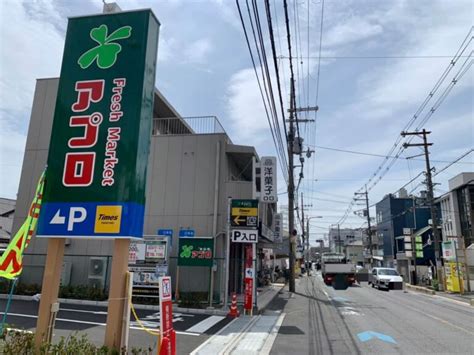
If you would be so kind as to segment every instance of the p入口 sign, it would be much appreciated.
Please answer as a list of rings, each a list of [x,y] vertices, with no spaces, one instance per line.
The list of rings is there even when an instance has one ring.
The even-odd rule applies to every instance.
[[[159,24],[151,10],[142,10],[119,13],[71,18],[68,25],[48,158],[47,184],[44,194],[44,208],[38,226],[38,236],[69,237],[109,237],[118,238],[141,237],[143,230],[146,172],[150,140],[158,32]]]
[[[231,230],[231,238],[232,242],[245,243],[258,243],[258,230],[254,229],[235,229]]]

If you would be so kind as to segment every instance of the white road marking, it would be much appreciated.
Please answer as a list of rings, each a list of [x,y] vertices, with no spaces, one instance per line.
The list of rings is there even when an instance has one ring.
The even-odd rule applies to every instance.
[[[267,338],[261,350],[260,349],[260,354],[265,355],[270,354],[270,352],[276,339],[277,335],[285,317],[285,313],[282,313],[277,320],[273,328]]]
[[[187,329],[186,331],[196,333],[203,333],[219,322],[225,318],[224,316],[210,316],[202,321]]]
[[[86,310],[74,309],[64,308],[60,308],[59,311],[77,312],[82,313],[88,313],[98,315],[106,315],[109,314],[105,311],[98,311]]]

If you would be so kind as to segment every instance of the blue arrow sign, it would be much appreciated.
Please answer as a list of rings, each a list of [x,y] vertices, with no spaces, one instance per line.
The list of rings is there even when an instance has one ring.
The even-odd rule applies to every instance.
[[[396,344],[396,342],[391,336],[376,332],[372,331],[367,331],[357,334],[357,335],[360,341],[365,342],[370,340],[373,338],[377,338],[383,341],[390,343]]]

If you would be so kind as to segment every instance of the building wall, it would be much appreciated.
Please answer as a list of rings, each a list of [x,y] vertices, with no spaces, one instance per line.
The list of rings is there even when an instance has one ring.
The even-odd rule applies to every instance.
[[[169,269],[172,277],[176,278],[176,260],[178,249],[178,234],[180,229],[194,229],[197,236],[213,236],[214,207],[217,158],[219,163],[217,223],[216,232],[223,232],[226,224],[228,196],[236,198],[252,198],[252,182],[239,177],[238,164],[234,163],[232,156],[226,153],[231,142],[226,134],[185,135],[166,135],[152,136],[148,163],[144,235],[156,235],[158,229],[173,229],[174,233],[172,244]],[[13,227],[14,233],[25,219],[40,175],[46,164],[56,97],[58,86],[58,79],[41,79],[37,82],[31,116],[18,195],[17,206]],[[91,257],[103,257],[108,269],[111,264],[113,241],[66,239],[65,262],[72,264],[70,284],[88,284],[89,265]],[[43,275],[47,244],[47,240],[34,237],[26,251],[24,260],[25,270],[22,274],[21,282],[41,284]],[[209,268],[187,268],[180,270],[180,290],[185,291],[208,291],[210,276]],[[224,239],[221,235],[216,242],[217,271],[215,279],[215,291],[220,290],[224,280]],[[107,270],[106,288],[109,282],[110,270]],[[249,147],[240,147],[244,151],[254,151]]]
[[[396,257],[397,250],[404,251],[403,240],[396,241],[395,237],[403,235],[403,228],[407,228],[420,229],[427,225],[430,217],[430,210],[426,207],[416,207],[414,214],[412,210],[414,202],[412,198],[396,198],[390,194],[376,204],[377,237],[383,241],[383,254],[385,262],[390,265]]]
[[[459,215],[459,211],[457,194],[453,192],[449,192],[443,196],[439,199],[441,219],[441,223],[443,240],[448,240],[446,238],[460,235],[460,228],[461,230]]]
[[[364,262],[364,246],[362,245],[348,245],[347,244],[345,254],[348,261],[349,259],[352,263],[362,265]]]

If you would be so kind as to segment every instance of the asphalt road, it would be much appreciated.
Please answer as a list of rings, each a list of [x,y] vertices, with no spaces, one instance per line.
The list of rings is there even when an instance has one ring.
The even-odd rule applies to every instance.
[[[88,339],[98,345],[102,345],[104,340],[107,311],[106,307],[62,304],[57,315],[54,339],[58,339],[62,336],[67,337],[74,332],[78,332],[87,334]],[[173,313],[173,325],[177,333],[177,346],[178,354],[188,354],[229,322],[231,320],[224,317],[189,313]],[[39,302],[13,300],[7,319],[7,324],[14,328],[29,330],[34,330],[36,325]],[[131,324],[129,340],[129,346],[156,349],[157,337],[144,332],[131,314]],[[145,326],[153,331],[159,328],[159,312],[151,310],[136,310],[138,317]],[[6,306],[6,300],[0,300],[1,317]]]
[[[344,290],[336,290],[323,284],[320,274],[312,277],[303,277],[297,281],[296,293],[292,295],[286,291],[278,296],[270,306],[270,310],[282,309],[286,316],[280,328],[270,354],[391,354],[395,353],[408,354],[474,354],[474,308],[466,304],[413,292],[393,291],[383,291],[371,288],[366,283]]]

